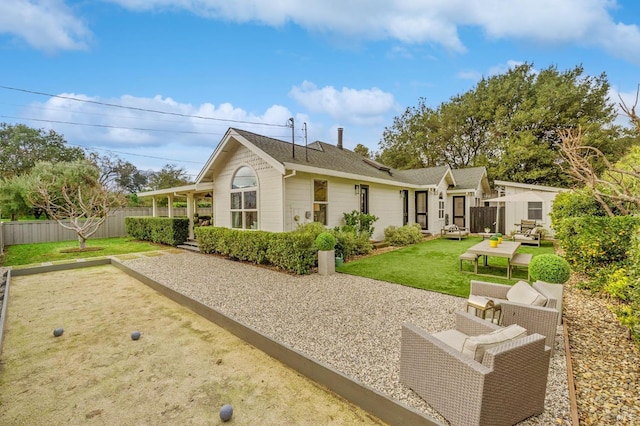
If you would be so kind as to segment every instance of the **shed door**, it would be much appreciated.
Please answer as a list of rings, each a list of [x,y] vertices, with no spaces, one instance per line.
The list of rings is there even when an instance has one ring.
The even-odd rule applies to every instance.
[[[415,191],[415,214],[416,218],[415,219],[416,223],[420,225],[423,230],[428,229],[428,216],[427,191]]]
[[[465,214],[465,205],[466,197],[462,196],[453,196],[453,224],[454,224],[460,227],[466,227]]]

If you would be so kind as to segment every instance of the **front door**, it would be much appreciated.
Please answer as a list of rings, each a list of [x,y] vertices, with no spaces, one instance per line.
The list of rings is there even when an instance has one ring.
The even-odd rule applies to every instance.
[[[459,227],[466,227],[465,217],[466,197],[462,196],[453,196],[453,223]]]
[[[408,224],[409,218],[409,202],[408,198],[409,192],[408,190],[402,190],[403,204],[403,226]]]
[[[364,214],[369,214],[369,187],[365,185],[361,185],[360,190],[360,198],[361,196],[360,205],[360,212]]]
[[[415,219],[416,223],[420,225],[422,230],[426,230],[428,227],[428,212],[427,195],[427,191],[415,191]]]

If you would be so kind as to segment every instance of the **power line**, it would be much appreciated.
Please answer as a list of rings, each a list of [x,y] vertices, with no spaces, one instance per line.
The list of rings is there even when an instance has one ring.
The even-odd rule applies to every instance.
[[[145,128],[129,127],[125,127],[110,125],[92,124],[62,121],[31,118],[0,115],[0,117],[20,120],[24,120],[59,124],[76,125],[80,126],[104,128],[116,129],[131,130],[155,132],[177,133],[184,134],[215,135],[222,135],[219,133],[176,130],[169,130]]]
[[[57,95],[41,92],[29,90],[0,85],[0,89],[10,90],[15,91],[32,94],[51,97],[104,106],[126,109],[144,112],[148,112],[167,115],[216,121],[228,122],[244,124],[260,125],[264,126],[279,127],[285,128],[287,125],[264,123],[240,120],[226,119],[193,115],[171,112],[135,107],[108,103],[90,100],[76,98],[68,96]]]
[[[155,159],[170,161],[175,162],[188,163],[201,165],[205,164],[202,162],[191,161],[185,160],[179,160],[166,158],[141,154],[137,154],[120,151],[111,149],[88,146],[81,145],[75,144],[68,144],[68,145],[86,149],[92,149],[99,150],[116,153],[124,155],[134,156]]]

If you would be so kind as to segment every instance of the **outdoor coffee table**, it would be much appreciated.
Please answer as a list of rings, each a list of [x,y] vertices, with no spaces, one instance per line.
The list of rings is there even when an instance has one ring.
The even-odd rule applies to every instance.
[[[484,257],[484,265],[487,266],[489,261],[487,259],[489,256],[502,257],[507,259],[507,278],[511,279],[511,267],[510,262],[517,250],[520,246],[520,242],[502,241],[497,247],[493,248],[490,245],[490,240],[484,240],[468,249],[467,252],[473,253]]]

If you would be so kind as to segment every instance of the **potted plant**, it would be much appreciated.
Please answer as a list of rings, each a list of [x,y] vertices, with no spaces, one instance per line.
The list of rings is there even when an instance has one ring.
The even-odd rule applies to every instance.
[[[327,275],[335,273],[335,250],[336,240],[333,234],[329,232],[322,232],[316,237],[315,244],[318,251],[318,273],[322,275]]]
[[[484,232],[488,234],[489,232],[490,234],[491,230],[489,227],[485,227],[484,230]]]
[[[495,248],[497,247],[499,242],[499,237],[498,239],[497,235],[492,235],[489,240],[490,246],[491,248]]]
[[[494,235],[498,237],[498,244],[501,244],[503,239],[503,234],[501,233],[497,233]]]

